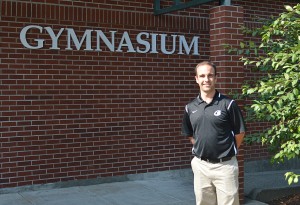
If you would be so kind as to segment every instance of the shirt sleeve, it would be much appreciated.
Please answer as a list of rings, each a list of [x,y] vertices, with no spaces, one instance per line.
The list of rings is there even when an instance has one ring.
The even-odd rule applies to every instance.
[[[182,121],[182,135],[187,137],[189,136],[193,136],[193,131],[189,116],[187,107],[186,105],[185,110]]]
[[[242,113],[240,109],[235,101],[232,101],[230,106],[229,109],[230,121],[232,129],[235,135],[239,134],[246,131],[246,129],[244,119]]]

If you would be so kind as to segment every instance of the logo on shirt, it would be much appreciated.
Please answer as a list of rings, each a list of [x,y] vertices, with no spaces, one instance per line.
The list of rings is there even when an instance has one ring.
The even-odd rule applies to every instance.
[[[214,112],[214,116],[220,116],[221,114],[221,110],[218,110]]]
[[[193,114],[197,112],[199,110],[193,110],[192,112]]]

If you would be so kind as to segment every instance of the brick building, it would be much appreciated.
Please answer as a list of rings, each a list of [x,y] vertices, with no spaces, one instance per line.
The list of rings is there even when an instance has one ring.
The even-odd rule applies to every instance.
[[[0,5],[1,13],[0,37],[1,41],[0,54],[1,81],[0,90],[1,107],[0,134],[0,188],[6,188],[67,181],[101,178],[143,173],[190,168],[191,145],[180,133],[180,126],[184,105],[197,95],[198,87],[194,80],[194,68],[197,63],[204,60],[213,60],[219,66],[218,90],[226,94],[240,92],[241,86],[245,80],[256,78],[259,74],[249,72],[239,60],[239,56],[228,54],[222,44],[239,45],[240,41],[249,38],[242,34],[240,26],[252,27],[259,26],[258,18],[266,18],[277,15],[284,10],[284,4],[294,5],[299,1],[275,0],[232,0],[230,5],[220,5],[219,1],[210,1],[177,11],[171,11],[161,14],[157,14],[172,5],[172,1],[162,1],[146,0],[140,1],[96,0],[85,1],[61,0],[26,0],[22,1],[2,0]],[[249,146],[243,146],[239,153],[241,179],[243,178],[243,161],[256,160],[269,157],[266,149],[258,144]],[[249,132],[258,130],[266,126],[262,123],[248,125]],[[243,180],[241,180],[241,193],[243,188]],[[187,3],[196,1],[182,1]],[[160,1],[160,5],[153,4]],[[242,105],[246,102],[238,102]]]

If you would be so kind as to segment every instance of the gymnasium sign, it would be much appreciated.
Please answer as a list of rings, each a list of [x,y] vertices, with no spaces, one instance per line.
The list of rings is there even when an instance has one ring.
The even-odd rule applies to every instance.
[[[114,30],[105,33],[101,30],[86,29],[82,36],[78,36],[73,28],[61,28],[56,32],[50,27],[44,27],[36,25],[29,25],[21,29],[20,35],[20,39],[23,46],[28,49],[39,49],[62,50],[75,50],[94,51],[99,52],[103,51],[135,53],[161,53],[169,55],[173,54],[190,55],[199,55],[199,37],[197,36],[190,37],[188,42],[184,35],[168,34],[141,32],[131,36],[127,31],[120,33]],[[64,45],[60,45],[63,43],[64,41]]]

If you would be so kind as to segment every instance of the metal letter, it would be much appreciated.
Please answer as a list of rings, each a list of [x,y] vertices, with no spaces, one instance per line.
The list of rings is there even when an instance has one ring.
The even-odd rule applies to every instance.
[[[57,50],[61,49],[58,47],[58,39],[61,35],[64,30],[64,28],[61,28],[57,35],[55,35],[51,27],[45,27],[45,29],[49,34],[52,40],[52,47],[49,48],[52,49],[59,49]]]
[[[107,37],[105,35],[101,30],[96,30],[97,34],[97,46],[96,51],[102,51],[102,49],[100,47],[100,39],[102,39],[107,47],[111,50],[110,51],[114,52],[115,50],[115,35],[116,31],[110,31],[111,35],[111,41],[109,41]]]
[[[44,39],[34,39],[35,42],[37,42],[37,46],[31,46],[28,42],[26,36],[29,29],[35,28],[39,30],[40,32],[41,33],[42,33],[42,29],[44,29],[40,26],[32,25],[28,26],[27,26],[22,29],[20,33],[20,37],[21,43],[22,43],[24,47],[31,49],[38,49],[43,48],[44,44],[43,46]]]
[[[93,49],[91,47],[91,32],[94,30],[86,30],[80,42],[79,41],[74,31],[74,29],[70,28],[66,28],[66,29],[68,32],[68,48],[67,46],[66,50],[74,50],[71,47],[71,39],[72,39],[75,45],[77,50],[80,50],[81,47],[85,39],[86,39],[86,49],[83,50],[92,51]]]
[[[161,38],[161,49],[162,53],[167,54],[173,54],[175,52],[176,48],[176,39],[177,35],[171,35],[173,40],[172,43],[172,47],[173,45],[172,51],[167,51],[166,48],[166,38],[167,34],[160,34]]]
[[[185,50],[186,55],[190,53],[192,46],[194,49],[193,55],[199,55],[198,48],[198,41],[199,37],[194,36],[190,45],[189,47],[184,36],[180,35],[179,38],[179,50],[178,54],[184,54],[183,51],[183,46]]]
[[[158,34],[155,34],[154,33],[150,34],[151,36],[152,48],[150,53],[158,53],[157,50],[157,46],[156,48],[157,41],[156,36],[157,38]]]
[[[124,32],[121,40],[117,50],[115,51],[120,52],[122,52],[122,49],[120,49],[124,46],[127,46],[128,48],[127,52],[136,52],[133,47],[132,44],[132,43],[129,37],[128,32]],[[125,44],[124,42],[125,40]]]
[[[145,38],[149,38],[149,34],[150,33],[142,32],[138,34],[137,37],[137,42],[140,44],[145,46],[145,49],[143,50],[140,49],[140,46],[137,46],[137,52],[140,53],[147,53],[150,49],[150,43],[147,41],[142,39],[141,36],[144,35],[147,37]]]

